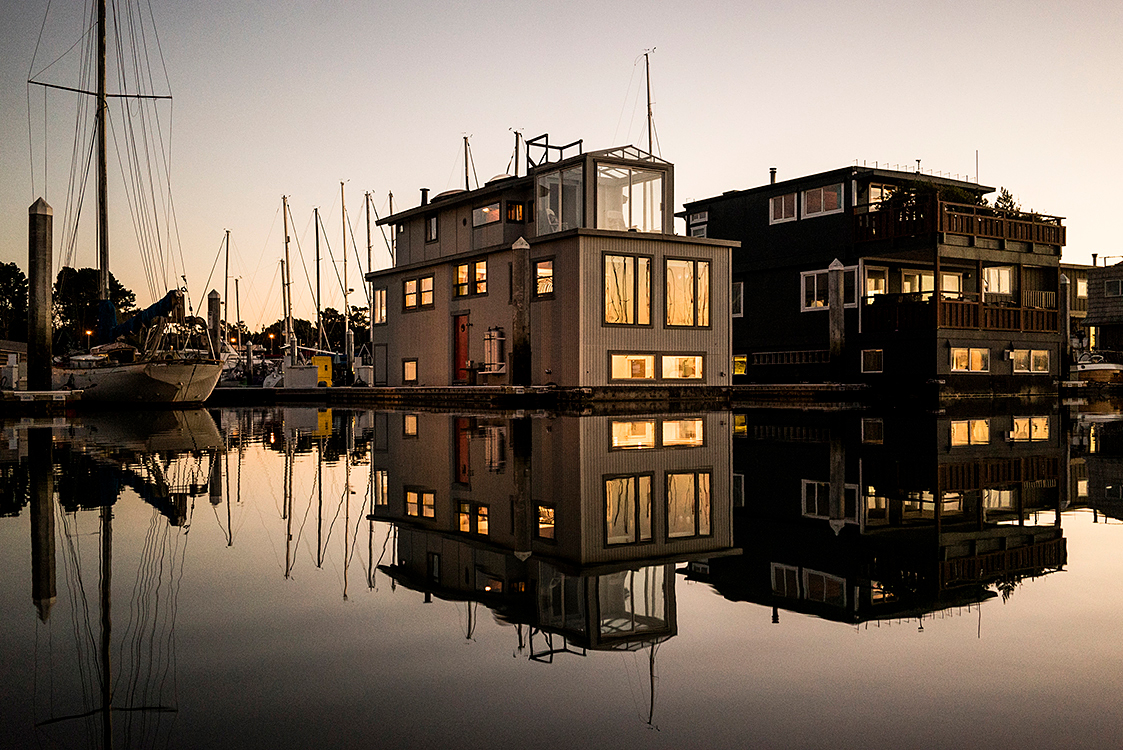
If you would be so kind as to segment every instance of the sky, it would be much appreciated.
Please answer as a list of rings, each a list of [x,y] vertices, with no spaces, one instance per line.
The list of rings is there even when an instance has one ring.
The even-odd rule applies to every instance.
[[[225,230],[231,231],[230,294],[238,277],[242,320],[255,330],[280,318],[281,196],[288,195],[293,219],[294,313],[314,318],[312,209],[318,207],[336,260],[341,249],[340,182],[344,181],[347,210],[366,270],[364,194],[370,192],[378,215],[386,216],[392,191],[396,211],[417,206],[422,186],[438,192],[464,186],[462,140],[467,134],[479,182],[509,170],[515,130],[563,144],[583,138],[585,151],[646,142],[642,53],[651,49],[651,84],[658,154],[675,164],[675,210],[687,201],[766,183],[770,166],[784,179],[855,164],[897,165],[972,179],[1011,191],[1024,209],[1066,217],[1066,263],[1123,254],[1112,227],[1123,103],[1119,74],[1123,67],[1123,4],[1110,2],[796,0],[781,3],[493,2],[326,0],[322,2],[150,0],[163,58],[151,55],[171,95],[171,186],[175,207],[174,262],[158,284],[178,284],[184,270],[194,305],[212,288],[223,291],[221,248]],[[37,70],[67,51],[84,30],[82,3],[7,0],[0,7],[0,258],[27,268],[27,208],[41,194],[56,210],[56,271],[63,257],[58,242],[67,194],[76,96],[26,86],[33,59]],[[111,181],[111,270],[144,304],[159,292],[141,270],[131,222]],[[79,230],[75,264],[95,266],[93,225]],[[324,306],[342,307],[341,285],[324,266]],[[390,258],[376,229],[372,266],[388,267]],[[357,264],[351,263],[352,304],[365,304]],[[42,78],[65,86],[68,55]],[[86,220],[95,212],[90,184]],[[121,173],[111,153],[110,174]]]

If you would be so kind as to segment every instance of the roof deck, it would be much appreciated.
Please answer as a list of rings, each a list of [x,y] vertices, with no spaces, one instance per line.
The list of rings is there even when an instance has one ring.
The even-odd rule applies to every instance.
[[[1066,228],[1062,223],[1063,217],[1003,210],[985,206],[946,202],[932,195],[920,197],[909,203],[884,207],[869,206],[870,210],[854,215],[855,242],[866,242],[902,238],[935,233],[1064,247],[1066,240]]]

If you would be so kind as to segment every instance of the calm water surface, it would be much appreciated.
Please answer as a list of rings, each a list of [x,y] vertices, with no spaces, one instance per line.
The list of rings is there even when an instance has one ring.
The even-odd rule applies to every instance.
[[[284,409],[83,416],[70,421],[5,423],[0,449],[0,746],[9,747],[886,747],[1118,747],[1123,741],[1123,640],[1118,637],[1123,605],[1123,422],[1112,408],[1072,410],[1047,403],[922,413],[760,411],[618,416],[574,416]]]

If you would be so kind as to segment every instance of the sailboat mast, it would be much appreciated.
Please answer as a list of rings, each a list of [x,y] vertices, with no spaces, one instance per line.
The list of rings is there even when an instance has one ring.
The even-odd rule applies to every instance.
[[[99,0],[97,11],[97,96],[95,122],[97,142],[97,187],[98,209],[98,266],[99,300],[105,301],[110,299],[109,282],[109,254],[108,231],[107,186],[106,130],[106,4],[105,0]]]
[[[368,264],[367,273],[372,272],[372,253],[371,230],[370,220],[371,206],[371,195],[369,191],[364,195],[366,214],[367,255]]]
[[[318,213],[318,207],[314,207],[316,267],[316,311],[317,345],[319,349],[324,349],[323,338],[323,331],[321,315],[321,287],[320,264],[321,259],[320,250],[320,221]]]
[[[296,355],[293,331],[291,293],[291,265],[289,253],[288,212],[287,196],[282,196],[283,206],[284,234],[284,262],[282,284],[285,290],[285,334],[290,366],[296,364]]]
[[[343,234],[343,306],[344,328],[344,385],[351,385],[353,347],[352,334],[350,328],[348,273],[348,261],[346,247],[347,225],[345,202],[344,181],[341,181],[341,215]]]
[[[223,342],[227,339],[228,323],[228,307],[229,285],[229,230],[225,231],[225,267],[224,288],[222,300],[223,310],[222,321],[223,319]],[[220,352],[223,350],[220,346]]]
[[[644,51],[647,99],[647,117],[648,139],[648,153],[654,155],[653,146],[653,115],[651,97],[650,72],[649,51]]]

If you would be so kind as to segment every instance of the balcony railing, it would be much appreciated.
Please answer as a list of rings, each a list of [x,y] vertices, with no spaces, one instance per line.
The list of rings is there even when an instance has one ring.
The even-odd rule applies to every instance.
[[[1058,331],[1058,314],[1056,310],[1037,306],[1051,303],[1055,306],[1055,294],[1050,292],[1027,292],[1023,294],[1023,306],[1017,306],[1011,303],[994,304],[989,295],[981,305],[976,294],[942,292],[938,306],[932,298],[934,293],[889,295],[876,295],[866,298],[862,310],[864,331],[875,332],[915,331],[934,328],[976,329],[1010,331],[1053,332]]]
[[[1066,245],[1066,230],[1060,217],[1001,210],[989,207],[940,201],[934,196],[924,196],[903,205],[871,205],[867,212],[855,214],[855,239],[859,242],[917,236],[936,232],[1059,246]]]

